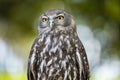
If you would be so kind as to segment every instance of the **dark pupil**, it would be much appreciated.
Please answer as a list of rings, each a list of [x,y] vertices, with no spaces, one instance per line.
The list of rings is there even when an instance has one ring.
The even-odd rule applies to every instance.
[[[61,19],[61,17],[58,18]]]
[[[46,18],[44,18],[44,21],[46,21]]]

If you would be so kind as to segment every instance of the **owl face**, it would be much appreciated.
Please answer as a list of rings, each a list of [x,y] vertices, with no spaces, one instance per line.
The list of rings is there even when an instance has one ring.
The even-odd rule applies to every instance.
[[[57,30],[59,31],[64,30],[62,31],[68,30],[68,29],[73,27],[74,25],[73,19],[71,15],[66,12],[62,10],[51,10],[45,13],[40,17],[39,26],[38,27],[40,31],[43,30],[41,31],[48,30]]]

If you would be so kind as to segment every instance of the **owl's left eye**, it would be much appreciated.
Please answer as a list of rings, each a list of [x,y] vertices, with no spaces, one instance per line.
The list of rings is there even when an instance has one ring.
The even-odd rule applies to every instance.
[[[64,16],[58,16],[57,19],[59,20],[63,20],[64,18]]]
[[[48,18],[42,18],[43,23],[44,22],[47,22],[48,20]]]

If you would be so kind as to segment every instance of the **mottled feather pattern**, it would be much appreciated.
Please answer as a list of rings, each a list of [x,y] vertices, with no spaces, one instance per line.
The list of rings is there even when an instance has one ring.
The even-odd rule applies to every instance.
[[[79,39],[77,34],[75,24],[74,26],[73,20],[68,20],[73,22],[71,24],[69,27],[67,27],[55,26],[55,29],[50,28],[46,28],[42,31],[39,34],[37,39],[35,40],[33,45],[31,49],[28,64],[28,71],[27,69],[28,80],[89,80],[89,66],[86,53],[84,48],[80,40]],[[57,28],[57,27],[61,27],[62,28]],[[51,13],[49,14],[53,14],[55,13]]]

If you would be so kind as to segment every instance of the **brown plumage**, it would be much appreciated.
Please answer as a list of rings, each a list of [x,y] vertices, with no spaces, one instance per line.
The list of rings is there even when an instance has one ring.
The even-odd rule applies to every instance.
[[[33,45],[31,49],[28,64],[28,70],[27,74],[28,76],[28,80],[89,80],[89,66],[85,50],[81,42],[78,37],[76,30],[76,27],[73,19],[72,16],[63,10],[50,10],[42,15],[40,18],[39,22],[38,29],[39,34],[37,39],[35,40]]]

